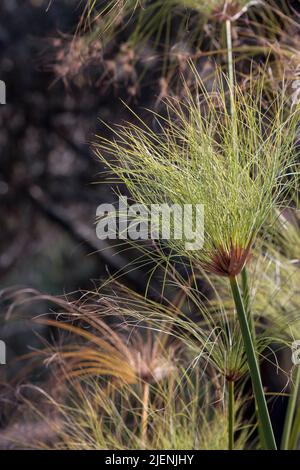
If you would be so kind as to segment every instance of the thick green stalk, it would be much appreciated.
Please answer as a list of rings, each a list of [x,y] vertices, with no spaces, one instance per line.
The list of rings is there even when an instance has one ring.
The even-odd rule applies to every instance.
[[[255,326],[252,315],[250,305],[250,292],[248,274],[246,266],[245,265],[241,273],[242,289],[243,300],[246,312],[247,313],[248,323],[252,338],[254,346],[255,349],[256,345],[256,335]],[[259,437],[262,449],[263,447],[264,449],[265,445],[265,444],[263,436],[260,427],[259,428]],[[258,418],[258,414],[257,407],[255,405],[257,418]]]
[[[252,337],[254,344],[255,344],[256,339],[256,335],[255,328],[252,315],[251,313],[250,304],[250,290],[249,285],[248,274],[246,266],[245,266],[241,272],[242,290],[244,306],[247,314],[248,322]]]
[[[234,448],[234,412],[235,414],[234,405],[234,381],[228,381],[228,450],[233,450]]]
[[[247,316],[236,277],[235,276],[230,278],[230,282],[232,293],[236,308],[242,335],[249,369],[252,382],[253,390],[256,402],[259,419],[259,424],[267,450],[275,450],[277,449],[269,414],[265,397],[259,369],[259,367],[248,322]]]
[[[242,288],[243,298],[244,304],[246,312],[249,314],[250,306],[250,290],[249,286],[248,275],[246,266],[245,265],[241,273]]]
[[[300,379],[300,365],[296,366],[296,371],[294,385],[291,396],[290,396],[286,413],[283,434],[281,444],[281,450],[288,450],[291,448],[290,443],[291,434],[292,426],[295,414],[295,410],[299,391]]]
[[[291,450],[296,450],[299,441],[300,435],[300,407],[299,405],[295,413],[295,416],[292,429],[290,438],[290,442],[289,446]]]

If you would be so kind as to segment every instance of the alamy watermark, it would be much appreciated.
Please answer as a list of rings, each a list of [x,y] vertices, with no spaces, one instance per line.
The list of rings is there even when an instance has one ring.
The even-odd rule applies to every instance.
[[[1,105],[5,105],[6,103],[6,85],[4,81],[0,80],[0,103]]]
[[[98,238],[102,240],[107,239],[116,239],[147,240],[151,239],[174,240],[183,241],[185,250],[197,250],[202,248],[204,239],[204,206],[201,204],[176,204],[170,205],[166,204],[151,204],[147,206],[143,204],[139,203],[129,205],[128,200],[126,196],[120,196],[117,207],[113,204],[102,204],[98,206],[96,214],[97,220],[96,233]]]
[[[0,340],[0,365],[5,365],[6,363],[6,345],[4,341]]]

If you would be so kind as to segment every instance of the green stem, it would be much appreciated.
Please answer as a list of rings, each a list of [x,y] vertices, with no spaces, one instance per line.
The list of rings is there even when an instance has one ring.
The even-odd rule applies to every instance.
[[[252,385],[257,407],[259,419],[259,423],[265,444],[267,450],[275,450],[277,449],[269,414],[265,397],[258,364],[253,343],[245,309],[236,277],[234,276],[229,278],[233,297],[235,304],[241,330],[248,365],[252,382]]]
[[[232,121],[233,140],[234,152],[234,157],[237,164],[238,161],[238,157],[237,134],[235,108],[234,85],[234,66],[233,59],[232,40],[231,21],[226,19],[226,31],[227,53],[228,70],[229,84],[230,106],[230,114]],[[238,168],[238,166],[235,167]]]
[[[250,308],[250,304],[249,306],[250,300],[250,292],[248,279],[248,275],[246,266],[245,265],[241,273],[242,287],[243,298],[245,309],[248,315]]]
[[[255,344],[256,336],[255,328],[254,324],[253,319],[251,312],[250,305],[250,290],[249,285],[248,274],[246,266],[245,266],[241,272],[242,290],[244,304],[247,315],[249,327],[250,329],[253,341]]]
[[[227,50],[228,70],[230,89],[230,98],[231,114],[232,118],[234,114],[233,90],[234,86],[234,79],[233,62],[232,43],[231,26],[231,22],[230,20],[226,20],[226,32]]]
[[[232,381],[228,381],[228,449],[233,451],[234,447],[234,412],[235,414],[234,407],[234,382]]]
[[[295,410],[299,391],[300,379],[300,366],[296,366],[296,371],[294,385],[291,396],[290,396],[287,409],[285,420],[283,433],[281,445],[281,450],[286,450],[290,449],[290,441],[292,426],[295,414]]]
[[[300,407],[299,405],[295,414],[295,417],[291,433],[290,442],[290,449],[295,450],[297,449],[298,441],[299,443],[300,431]]]
[[[250,305],[250,290],[249,285],[248,274],[246,266],[245,266],[241,272],[242,290],[244,304],[247,315],[248,323],[252,338],[254,346],[255,348],[256,346],[256,336],[255,325],[254,323]],[[259,437],[262,449],[266,446],[265,444],[263,435],[262,434],[260,426],[258,430],[259,432]],[[258,419],[258,415],[257,406],[255,406],[256,410],[255,409],[257,417]]]

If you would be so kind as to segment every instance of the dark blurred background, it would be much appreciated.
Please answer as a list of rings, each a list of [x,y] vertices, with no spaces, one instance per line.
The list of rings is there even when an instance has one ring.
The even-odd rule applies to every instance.
[[[1,288],[13,285],[27,285],[52,294],[87,288],[91,279],[98,279],[119,269],[125,261],[119,256],[112,257],[110,249],[105,251],[95,235],[95,216],[97,206],[104,201],[110,201],[109,187],[92,183],[101,182],[100,166],[92,152],[90,143],[95,140],[95,134],[106,132],[99,119],[115,123],[127,117],[127,111],[121,103],[122,98],[133,107],[142,105],[150,106],[155,97],[151,88],[138,93],[133,90],[135,73],[130,63],[130,53],[123,48],[122,63],[117,64],[118,71],[112,66],[121,47],[104,57],[100,46],[93,51],[93,64],[82,50],[79,55],[65,60],[63,43],[70,41],[82,14],[78,0],[58,1],[29,0],[23,1],[3,0],[0,7],[1,16],[0,35],[0,77],[7,85],[7,104],[0,107],[0,193],[1,201],[0,224],[0,278]]]
[[[148,119],[147,109],[158,109],[161,99],[166,94],[166,84],[162,76],[162,64],[149,45],[137,54],[127,46],[126,33],[122,33],[103,50],[101,41],[94,41],[90,47],[85,47],[80,38],[73,39],[82,15],[84,3],[77,0],[0,0],[0,79],[6,83],[6,104],[0,106],[0,317],[1,339],[6,342],[9,367],[1,368],[1,374],[14,375],[13,359],[28,352],[28,345],[34,346],[36,334],[32,332],[32,325],[21,322],[6,321],[7,304],[3,298],[8,289],[30,288],[51,295],[82,291],[94,288],[111,275],[122,273],[122,282],[140,292],[145,292],[150,266],[133,270],[128,268],[128,263],[138,255],[132,250],[121,250],[111,242],[101,242],[96,238],[95,221],[97,206],[104,202],[113,202],[117,199],[111,187],[103,182],[103,169],[92,151],[92,144],[96,139],[96,134],[108,135],[108,130],[101,120],[113,125],[132,118],[123,101],[142,117]],[[149,295],[160,297],[158,275],[152,278]],[[18,312],[31,315],[37,312],[33,306],[25,306]],[[177,63],[182,66],[184,57],[178,52]],[[208,70],[209,59],[200,63]]]
[[[53,294],[85,287],[88,279],[102,275],[104,267],[98,256],[86,256],[96,248],[93,227],[96,208],[102,197],[99,187],[91,184],[97,177],[98,166],[90,151],[88,143],[95,133],[98,117],[109,110],[105,105],[103,96],[89,87],[69,89],[49,70],[51,41],[58,35],[58,31],[72,31],[78,20],[78,1],[56,1],[47,9],[47,1],[9,1],[1,2],[0,49],[0,74],[7,87],[7,104],[1,107],[0,140],[1,144],[0,177],[1,210],[0,217],[0,276],[1,288],[15,284],[28,285]]]
[[[120,96],[128,100],[129,76],[126,83],[121,76],[117,82],[108,72],[107,79],[100,80],[104,71],[102,51],[95,49],[92,63],[81,50],[80,56],[72,58],[61,78],[61,67],[65,65],[64,42],[69,43],[83,12],[77,0],[55,1],[43,0],[2,0],[0,6],[0,79],[5,82],[7,90],[7,104],[0,107],[0,292],[11,286],[28,287],[53,295],[89,288],[128,263],[95,237],[95,210],[102,201],[114,200],[109,193],[109,187],[95,183],[100,181],[100,166],[92,152],[90,143],[95,140],[95,133],[102,131],[98,117],[109,122],[115,122],[127,116],[120,102]],[[32,342],[31,326],[17,323],[3,323],[6,310],[5,305],[1,304],[1,339],[6,341],[8,361],[27,351],[27,345]],[[129,278],[129,282],[137,281],[137,287],[141,278],[132,274]]]

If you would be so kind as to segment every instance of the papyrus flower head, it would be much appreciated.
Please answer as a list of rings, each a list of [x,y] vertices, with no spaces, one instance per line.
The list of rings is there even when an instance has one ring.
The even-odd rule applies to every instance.
[[[287,203],[290,186],[294,184],[299,173],[295,160],[296,132],[298,109],[285,113],[284,91],[274,98],[271,104],[265,109],[263,99],[263,82],[252,83],[246,92],[237,86],[231,91],[232,105],[229,110],[228,84],[224,85],[224,77],[217,78],[213,92],[209,94],[197,76],[198,90],[194,93],[186,90],[187,98],[184,104],[170,99],[167,103],[167,117],[155,115],[157,123],[155,131],[142,122],[139,126],[132,124],[117,127],[111,140],[100,138],[96,146],[96,153],[113,174],[118,176],[121,182],[125,183],[135,200],[145,205],[154,204],[202,204],[204,208],[204,244],[202,249],[186,252],[184,240],[171,239],[167,242],[176,255],[187,256],[195,265],[200,264],[208,270],[220,275],[235,276],[241,271],[251,255],[251,248],[258,233],[275,207]]]

